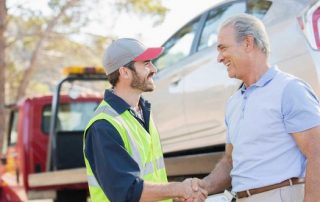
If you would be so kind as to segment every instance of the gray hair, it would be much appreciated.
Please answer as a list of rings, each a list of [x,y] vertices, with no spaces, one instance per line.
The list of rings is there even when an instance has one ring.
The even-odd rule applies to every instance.
[[[236,39],[237,43],[238,43],[242,42],[245,38],[245,37],[249,35],[253,37],[254,39],[255,45],[264,53],[268,56],[270,52],[270,48],[268,36],[264,25],[261,20],[253,16],[246,14],[242,13],[244,14],[239,14],[231,17],[229,18],[221,24],[220,28],[226,27],[227,26],[231,26],[234,28],[236,35]]]

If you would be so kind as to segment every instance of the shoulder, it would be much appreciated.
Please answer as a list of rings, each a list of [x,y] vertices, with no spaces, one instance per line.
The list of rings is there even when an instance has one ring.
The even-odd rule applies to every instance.
[[[293,82],[299,81],[300,79],[293,75],[282,71],[277,69],[276,74],[273,80],[278,83],[282,83],[286,85],[287,84]]]
[[[106,140],[111,139],[116,142],[117,142],[122,145],[123,145],[123,142],[120,135],[118,131],[114,126],[114,125],[107,121],[103,119],[99,120],[97,120],[88,128],[87,133],[87,138],[91,139],[94,141],[98,141],[98,142]]]
[[[274,80],[276,84],[279,88],[283,87],[283,92],[284,94],[289,93],[293,93],[293,94],[301,92],[306,91],[310,92],[314,94],[312,87],[305,81],[295,76],[285,72],[278,70]]]
[[[311,96],[316,99],[317,99],[317,97],[311,86],[306,82],[300,79],[295,77],[291,77],[287,82],[285,86],[283,94],[284,94],[284,97],[299,96],[303,95],[307,95]]]
[[[296,113],[298,111],[305,111],[303,112],[310,111],[319,111],[319,101],[317,96],[310,85],[304,81],[295,77],[295,78],[290,79],[287,83],[283,91],[282,96],[282,109],[284,114],[290,114],[290,112]]]

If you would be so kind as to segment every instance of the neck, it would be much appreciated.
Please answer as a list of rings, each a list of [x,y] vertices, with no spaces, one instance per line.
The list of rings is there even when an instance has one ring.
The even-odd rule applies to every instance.
[[[141,95],[141,93],[133,90],[134,89],[122,88],[115,87],[113,90],[114,94],[120,97],[130,105],[130,106],[136,108],[134,109],[138,109],[139,107],[139,102]]]
[[[247,75],[242,79],[241,79],[244,83],[246,87],[250,87],[251,85],[255,83],[267,72],[269,68],[269,64],[267,63],[266,58],[257,58],[251,61],[254,61],[248,65],[247,67],[248,72],[244,75]]]

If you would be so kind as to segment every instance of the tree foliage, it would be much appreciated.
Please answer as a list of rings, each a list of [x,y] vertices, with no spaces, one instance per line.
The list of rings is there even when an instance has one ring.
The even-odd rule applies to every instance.
[[[116,2],[116,6],[117,6],[119,11],[125,10],[129,12],[131,11],[136,13],[144,15],[147,14],[152,16],[156,16],[157,18],[155,22],[157,24],[163,22],[164,18],[165,15],[168,10],[168,9],[162,6],[160,0],[152,0],[154,1],[146,0],[120,0]]]
[[[77,40],[78,35],[82,27],[94,20],[90,14],[100,9],[99,5],[103,0],[47,0],[47,11],[35,10],[29,7],[25,6],[24,2],[17,1],[8,8],[8,14],[6,13],[6,0],[0,0],[0,90],[0,105],[1,119],[4,117],[4,103],[9,103],[16,102],[27,96],[46,94],[51,92],[57,81],[61,77],[60,72],[62,67],[72,65],[100,65],[103,48],[112,38],[111,36],[100,36],[92,34],[88,34],[85,40]],[[158,0],[111,0],[110,5],[114,6],[118,14],[124,10],[142,16],[148,15],[154,17],[157,21],[161,21],[167,10]],[[4,133],[4,121],[0,120],[0,138]]]
[[[1,147],[3,140],[3,136],[5,129],[5,105],[4,107],[5,101],[5,65],[6,67],[5,58],[5,45],[6,47],[5,35],[4,35],[6,27],[7,21],[6,7],[5,0],[0,0],[0,145],[1,143],[0,148]]]
[[[45,62],[46,56],[53,55],[55,57],[60,54],[64,56],[58,59],[55,63],[57,65],[72,63],[76,62],[80,64],[90,64],[91,60],[96,60],[97,56],[101,56],[101,52],[97,53],[95,49],[102,46],[101,44],[107,42],[108,36],[105,41],[101,37],[92,35],[87,37],[91,39],[91,43],[84,45],[89,51],[83,51],[89,54],[85,56],[78,51],[72,52],[73,54],[68,55],[62,52],[72,47],[66,41],[71,41],[73,36],[77,34],[81,28],[91,21],[89,13],[95,11],[98,7],[102,0],[81,1],[79,0],[50,0],[47,5],[51,12],[45,14],[40,11],[35,11],[29,8],[22,6],[13,8],[18,15],[11,14],[8,30],[8,42],[12,45],[9,49],[10,55],[9,62],[15,71],[11,72],[8,78],[15,78],[11,75],[16,75],[18,79],[14,79],[16,84],[10,84],[8,90],[10,94],[9,100],[15,101],[29,95],[28,90],[29,84],[35,75],[40,74],[45,69],[42,65],[46,66]],[[166,10],[158,0],[118,0],[113,2],[115,7],[119,12],[126,10],[141,15],[147,15],[158,16],[158,20],[164,17]],[[82,54],[81,60],[74,60],[78,56],[75,54]],[[50,68],[54,71],[60,68]],[[63,49],[59,54],[59,47]],[[55,42],[60,38],[60,43]]]

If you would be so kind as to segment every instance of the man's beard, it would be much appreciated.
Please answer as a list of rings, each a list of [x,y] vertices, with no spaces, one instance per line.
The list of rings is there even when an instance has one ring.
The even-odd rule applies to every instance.
[[[133,79],[130,85],[133,89],[134,88],[138,89],[144,92],[149,92],[154,90],[154,86],[153,83],[149,82],[148,84],[148,77],[153,75],[151,74],[149,74],[147,78],[143,78],[139,77],[139,75],[135,72],[133,70]]]

